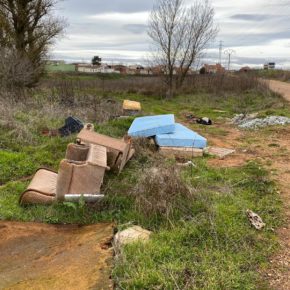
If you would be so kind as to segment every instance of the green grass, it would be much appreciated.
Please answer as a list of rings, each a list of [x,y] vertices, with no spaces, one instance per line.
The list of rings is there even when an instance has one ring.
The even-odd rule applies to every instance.
[[[202,93],[191,95],[183,95],[175,97],[173,100],[168,100],[152,97],[148,97],[135,94],[127,95],[121,94],[118,96],[121,100],[125,98],[132,100],[140,101],[142,105],[142,109],[146,112],[150,112],[152,114],[159,114],[174,113],[180,120],[185,120],[184,114],[189,113],[199,117],[209,117],[215,120],[218,118],[231,118],[234,114],[259,112],[265,115],[274,114],[289,116],[289,104],[280,97],[274,94],[261,94],[255,91],[249,91],[244,93],[241,95],[235,95],[235,94],[223,96],[215,96],[210,94]]]
[[[252,161],[243,167],[227,169],[209,167],[206,162],[209,157],[193,159],[196,166],[193,170],[189,168],[182,171],[182,180],[194,191],[194,199],[184,200],[185,208],[176,208],[174,214],[169,218],[162,215],[153,215],[148,218],[136,205],[134,197],[131,193],[138,183],[143,172],[151,168],[157,162],[174,164],[174,160],[162,160],[155,154],[148,156],[144,153],[135,157],[120,175],[110,172],[106,175],[103,190],[107,197],[98,205],[93,205],[66,203],[47,206],[33,206],[21,207],[18,203],[19,196],[25,189],[29,182],[19,180],[34,173],[37,167],[48,167],[57,170],[59,162],[64,156],[67,144],[75,139],[75,134],[69,138],[53,138],[41,137],[38,131],[30,124],[27,128],[29,134],[34,137],[32,145],[26,140],[12,138],[11,129],[0,126],[1,137],[0,146],[0,220],[38,221],[36,222],[90,224],[102,221],[114,221],[121,229],[127,224],[137,224],[154,231],[152,238],[146,245],[138,243],[125,247],[123,255],[118,259],[113,274],[114,279],[120,289],[268,289],[257,269],[267,268],[269,256],[277,249],[277,241],[273,230],[280,225],[282,205],[275,186],[268,174],[259,163]],[[206,116],[224,123],[226,117],[232,117],[241,107],[250,112],[258,111],[262,114],[279,111],[289,113],[287,106],[275,95],[265,96],[252,92],[245,92],[244,96],[215,97],[204,94],[180,96],[173,100],[161,100],[157,98],[137,95],[116,95],[120,100],[126,98],[142,101],[143,114],[154,114],[175,113],[178,120],[185,121],[184,113],[190,112],[198,116]],[[127,131],[133,118],[108,121],[104,124],[95,124],[96,131],[115,137],[122,137]],[[266,228],[261,231],[253,230],[246,217],[247,208],[257,212],[266,223]],[[219,128],[191,125],[200,132],[222,137],[226,135],[226,131]],[[32,113],[27,111],[17,113],[15,117],[20,125],[25,126],[29,121]],[[38,121],[43,125],[62,124],[64,116],[60,116],[58,120],[49,121],[49,117]],[[217,112],[222,109],[225,113]]]
[[[257,164],[253,162],[242,168],[221,170],[209,168],[201,160],[191,176],[190,169],[185,172],[185,177],[198,191],[197,199],[192,203],[191,214],[187,214],[186,219],[174,223],[170,228],[162,229],[154,234],[150,242],[143,245],[139,243],[125,247],[124,255],[120,258],[114,271],[114,275],[119,284],[121,289],[266,289],[257,271],[258,266],[263,267],[267,262],[267,257],[278,247],[272,229],[279,225],[280,208],[281,204],[274,184],[267,177],[267,173]],[[245,211],[249,208],[260,213],[268,226],[261,233],[250,227]]]
[[[50,64],[51,65],[46,65],[46,70],[51,73],[52,72],[74,72],[75,70],[75,65],[69,64],[62,64],[58,65]]]

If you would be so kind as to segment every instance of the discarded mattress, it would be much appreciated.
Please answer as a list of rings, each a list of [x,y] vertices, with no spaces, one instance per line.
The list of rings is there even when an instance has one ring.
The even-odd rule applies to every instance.
[[[107,150],[108,161],[108,165],[111,169],[115,169],[121,172],[127,162],[131,159],[135,152],[136,151],[132,148],[131,139],[124,140],[114,138],[84,129],[77,136],[80,142],[88,144],[92,144],[104,146]]]
[[[148,116],[144,117],[136,118],[133,122],[128,132],[128,135],[134,137],[149,137],[154,136],[160,134],[165,134],[174,132],[175,126],[175,121],[174,116],[173,114],[169,114],[167,115]]]
[[[176,123],[174,128],[173,133],[167,134],[157,134],[155,138],[156,144],[160,146],[161,147],[183,147],[198,148],[202,149],[206,147],[207,145],[207,141],[206,139],[195,132],[191,130],[180,124]]]
[[[21,205],[34,204],[50,204],[56,201],[74,201],[79,199],[83,196],[85,200],[89,202],[98,200],[104,196],[100,194],[100,189],[103,182],[105,171],[108,169],[107,164],[107,158],[106,147],[95,145],[86,146],[74,144],[69,144],[67,150],[66,157],[67,159],[62,160],[60,164],[58,173],[42,168],[37,171],[27,189],[22,194],[19,201]]]

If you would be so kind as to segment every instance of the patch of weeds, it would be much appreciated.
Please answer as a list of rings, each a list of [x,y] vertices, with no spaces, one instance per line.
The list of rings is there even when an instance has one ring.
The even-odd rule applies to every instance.
[[[18,153],[6,151],[0,151],[0,184],[3,184],[11,180],[16,180],[22,177],[28,176],[34,173],[34,172],[37,168],[36,164],[33,161],[28,154],[22,153]]]
[[[96,125],[95,130],[97,132],[101,134],[104,134],[113,137],[118,137],[118,138],[122,137],[127,133],[129,128],[131,125],[134,118],[130,117],[127,118],[119,119],[112,120],[107,123],[104,125]]]
[[[269,146],[267,147],[280,147],[280,145],[276,143],[272,143],[267,145]]]
[[[280,215],[281,203],[274,183],[269,179],[268,174],[258,163],[251,162],[242,168],[226,169],[218,169],[208,168],[204,160],[195,160],[196,166],[193,172],[189,169],[183,170],[183,176],[187,183],[192,185],[195,190],[195,198],[187,201],[192,208],[190,214],[182,220],[172,220],[169,228],[161,227],[147,244],[134,244],[125,247],[123,256],[118,259],[114,272],[115,279],[121,289],[265,289],[266,285],[257,272],[258,267],[264,265],[277,246],[272,229],[280,225]],[[266,227],[262,232],[258,232],[250,226],[245,213],[248,208],[258,212],[266,223]]]

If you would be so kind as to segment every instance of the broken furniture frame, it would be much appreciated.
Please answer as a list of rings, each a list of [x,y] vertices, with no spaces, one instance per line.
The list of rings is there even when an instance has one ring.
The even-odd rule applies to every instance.
[[[107,149],[107,155],[108,165],[111,169],[115,169],[120,173],[123,169],[126,164],[132,157],[135,151],[132,147],[132,143],[130,138],[124,138],[123,140],[114,138],[100,134],[84,129],[77,135],[78,142],[86,144],[93,144],[103,146]]]

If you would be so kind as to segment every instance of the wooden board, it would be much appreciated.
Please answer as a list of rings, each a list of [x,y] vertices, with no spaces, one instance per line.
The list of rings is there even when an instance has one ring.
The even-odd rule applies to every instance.
[[[203,155],[203,150],[201,149],[185,147],[159,147],[159,152],[163,155],[168,157],[169,156],[185,157],[189,158],[196,157],[202,157]]]

